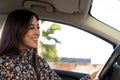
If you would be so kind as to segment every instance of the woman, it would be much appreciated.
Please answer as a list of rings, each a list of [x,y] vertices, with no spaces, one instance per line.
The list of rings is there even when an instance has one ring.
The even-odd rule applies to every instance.
[[[45,61],[45,60],[38,56],[37,52],[38,42],[39,37],[40,33],[38,20],[39,20],[37,15],[35,13],[25,10],[16,10],[12,12],[11,12],[8,16],[4,26],[1,38],[0,45],[0,80],[6,80],[12,79],[17,80],[15,79],[21,80],[25,79],[44,80],[59,80],[61,79],[49,66]]]
[[[0,42],[0,80],[20,80],[25,80],[29,79],[36,80],[61,80],[61,79],[50,67],[45,60],[40,57],[37,52],[38,43],[39,35],[40,35],[39,24],[38,20],[39,20],[38,16],[34,13],[30,11],[26,10],[13,10],[8,16],[5,23],[2,34]],[[82,79],[85,80],[87,79]]]

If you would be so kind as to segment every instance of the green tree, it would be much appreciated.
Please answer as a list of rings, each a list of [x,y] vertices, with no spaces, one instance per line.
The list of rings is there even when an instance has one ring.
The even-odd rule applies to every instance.
[[[57,56],[56,43],[60,43],[60,41],[59,41],[54,37],[49,36],[52,34],[53,35],[54,34],[56,30],[61,30],[60,24],[59,26],[57,23],[53,23],[50,27],[51,28],[48,28],[45,32],[43,29],[42,34],[42,38],[43,36],[46,40],[51,41],[49,40],[54,40],[55,42],[55,44],[54,45],[48,44],[43,43],[45,42],[40,41],[41,49],[41,56],[45,59],[50,62],[57,62],[61,59]],[[44,23],[45,22],[41,23],[44,24]]]

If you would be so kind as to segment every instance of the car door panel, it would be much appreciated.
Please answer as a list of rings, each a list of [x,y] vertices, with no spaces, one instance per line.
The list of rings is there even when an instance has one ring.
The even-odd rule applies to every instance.
[[[62,79],[63,80],[79,80],[85,76],[89,75],[88,74],[84,73],[75,72],[63,70],[59,70],[55,69],[55,71]]]

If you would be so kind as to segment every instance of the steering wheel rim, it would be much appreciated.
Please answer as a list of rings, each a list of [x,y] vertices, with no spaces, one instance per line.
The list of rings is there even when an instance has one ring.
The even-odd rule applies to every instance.
[[[107,73],[113,65],[114,64],[115,64],[120,55],[120,43],[118,43],[114,50],[112,54],[106,63],[98,76],[98,77],[100,80],[104,80],[105,77]]]

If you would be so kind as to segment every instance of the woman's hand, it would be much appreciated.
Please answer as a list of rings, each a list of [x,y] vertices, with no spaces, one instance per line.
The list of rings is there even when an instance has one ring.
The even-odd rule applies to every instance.
[[[97,73],[99,72],[97,71],[93,73],[90,75],[90,80],[98,80],[100,79],[96,78]]]
[[[90,79],[93,80],[100,80],[96,78],[96,76],[98,72],[97,70],[96,72],[95,72],[91,74],[90,75]]]
[[[96,79],[92,79],[95,80],[99,80],[97,77]]]
[[[95,73],[90,74],[90,79],[93,80],[99,80],[98,76],[100,72],[101,71],[103,66],[101,66],[101,68],[97,71],[93,72]]]

